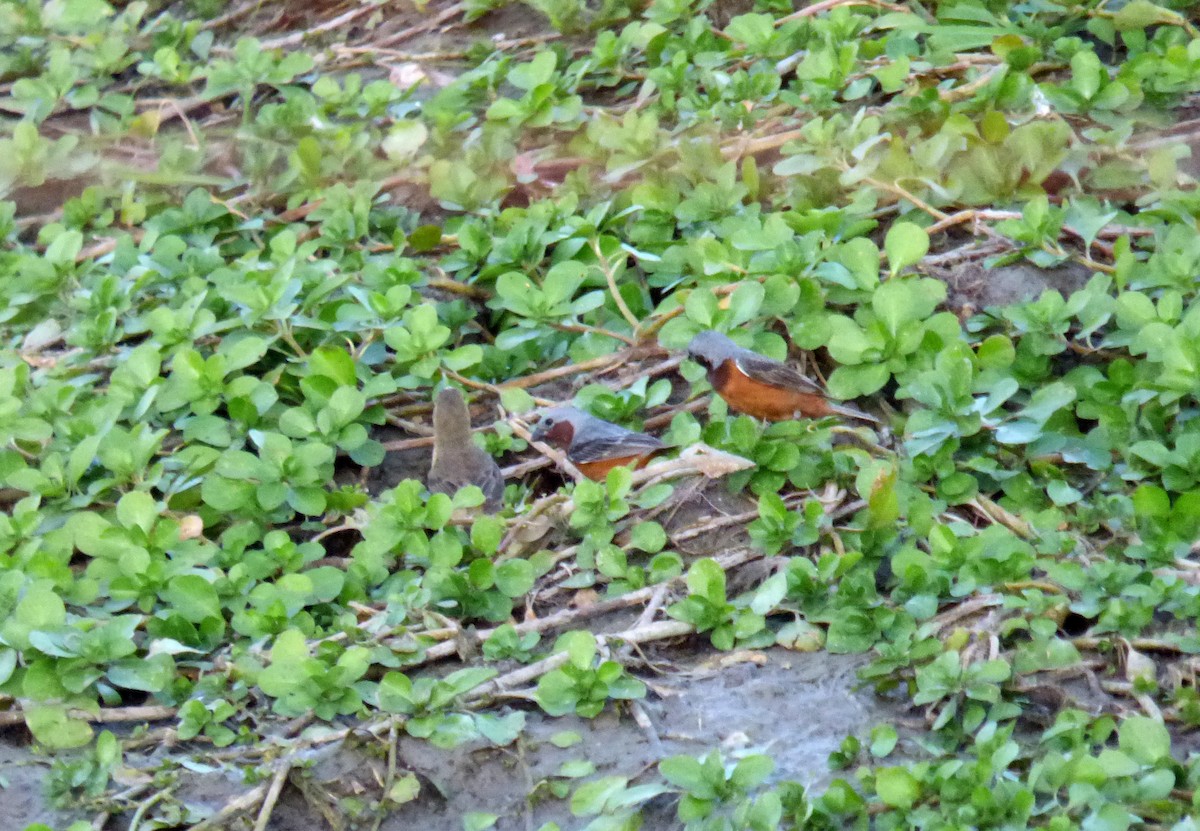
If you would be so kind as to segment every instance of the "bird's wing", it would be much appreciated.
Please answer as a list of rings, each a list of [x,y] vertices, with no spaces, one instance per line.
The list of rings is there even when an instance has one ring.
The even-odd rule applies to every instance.
[[[478,453],[469,453],[450,462],[444,463],[440,459],[431,469],[426,483],[430,491],[443,493],[452,496],[460,489],[469,485],[476,485],[483,491],[485,498],[485,507],[491,510],[498,509],[503,502],[504,482],[503,474],[493,458],[484,450],[472,447]]]
[[[569,459],[575,463],[586,463],[640,455],[663,449],[665,445],[657,438],[648,434],[633,432],[612,424],[611,428],[588,430],[583,431],[582,435],[577,434],[570,448]]]
[[[748,377],[761,383],[780,388],[817,393],[823,396],[826,394],[819,384],[787,365],[748,351],[734,358],[736,367]]]
[[[751,379],[776,387],[813,393],[827,399],[828,394],[819,384],[786,365],[750,352],[748,356],[738,356],[735,360],[736,367]],[[879,419],[855,408],[829,401],[828,405],[834,413],[874,423],[880,423]]]
[[[499,510],[503,505],[503,499],[505,487],[505,481],[502,471],[492,457],[488,456],[488,464],[481,481],[480,486],[485,496],[484,508],[490,511]]]

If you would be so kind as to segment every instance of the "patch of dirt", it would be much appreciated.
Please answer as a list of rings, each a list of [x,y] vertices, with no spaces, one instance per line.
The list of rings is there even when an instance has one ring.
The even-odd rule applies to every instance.
[[[423,789],[422,797],[383,822],[384,831],[460,829],[463,814],[476,810],[500,814],[499,831],[519,831],[553,821],[565,828],[577,826],[566,801],[550,798],[529,806],[525,797],[537,783],[555,776],[564,763],[585,759],[597,768],[591,778],[603,776],[655,777],[654,767],[661,759],[678,754],[704,755],[719,741],[726,757],[767,752],[777,761],[773,781],[790,779],[820,790],[833,778],[825,759],[850,734],[865,735],[874,724],[890,720],[894,713],[890,705],[870,692],[855,692],[855,673],[861,658],[817,653],[803,654],[774,649],[759,653],[721,653],[703,648],[686,667],[677,667],[653,683],[654,692],[640,705],[651,727],[644,731],[632,718],[609,709],[593,721],[571,716],[553,719],[535,710],[529,711],[522,746],[510,749],[464,748],[446,751],[409,739],[400,741],[400,757],[423,778],[436,785],[441,797],[432,799]],[[646,828],[675,827],[672,801],[664,798],[648,812]],[[549,739],[561,731],[575,731],[584,738],[579,744],[560,750]],[[271,824],[274,831],[285,831],[291,826]]]
[[[393,487],[400,482],[410,478],[423,481],[427,478],[432,458],[432,445],[404,450],[391,450],[386,453],[381,463],[370,470],[366,482],[367,492],[377,495]],[[407,439],[420,438],[411,433],[392,426],[383,426],[374,430],[372,437],[384,443]],[[355,466],[347,469],[354,474],[349,479],[358,479],[359,469]]]
[[[873,725],[900,717],[899,708],[867,691],[856,691],[855,671],[863,662],[862,657],[792,652],[778,648],[752,653],[721,653],[704,646],[691,654],[686,665],[672,665],[665,649],[649,656],[666,674],[648,679],[653,692],[639,705],[650,726],[644,730],[629,714],[610,707],[596,719],[550,718],[534,707],[525,707],[527,728],[514,746],[499,749],[479,742],[447,750],[407,736],[398,741],[397,776],[415,772],[421,787],[417,798],[386,817],[381,831],[460,831],[464,815],[475,810],[500,814],[499,831],[521,831],[551,821],[574,828],[568,801],[559,799],[537,783],[556,778],[564,763],[587,759],[596,771],[573,785],[601,776],[653,777],[656,762],[673,754],[705,754],[719,741],[726,759],[761,751],[776,759],[775,781],[791,779],[820,790],[834,777],[825,761],[848,734],[865,735]],[[346,798],[375,801],[386,778],[386,753],[382,743],[350,742],[313,753],[308,770],[297,769],[277,804],[268,827],[274,831],[306,831],[325,827],[321,802],[348,817]],[[8,780],[0,831],[19,831],[33,821],[63,829],[75,817],[49,809],[42,790],[47,771],[25,747],[0,743],[0,774]],[[215,812],[250,788],[235,771],[204,771],[205,759],[197,755],[192,771],[183,773],[177,797],[185,803]],[[675,827],[672,800],[663,797],[648,809],[646,828]],[[578,732],[583,740],[568,748],[555,747],[550,738],[564,731]],[[139,766],[165,762],[166,750],[147,757],[126,759]],[[115,819],[108,828],[125,828],[129,817]]]
[[[978,262],[969,262],[953,268],[928,269],[929,275],[945,282],[948,290],[947,304],[953,311],[970,313],[975,310],[1026,302],[1036,300],[1045,290],[1056,290],[1066,298],[1083,288],[1093,273],[1080,263],[1068,262],[1054,268],[1043,269],[1027,262],[991,268],[986,268]]]
[[[340,44],[353,48],[374,48],[392,50],[383,57],[402,60],[410,53],[421,58],[422,65],[442,62],[438,54],[464,51],[477,42],[485,39],[508,40],[554,34],[546,18],[522,3],[511,3],[489,12],[470,23],[465,23],[462,4],[446,0],[424,4],[420,8],[410,0],[389,5],[360,20],[363,25],[337,26],[333,32]],[[305,27],[289,27],[295,32],[303,33],[334,19],[334,15],[324,14],[321,19]]]
[[[44,755],[36,754],[10,736],[17,731],[6,731],[0,738],[0,817],[0,831],[20,831],[33,823],[42,823],[53,828],[65,828],[70,822],[69,814],[53,809],[44,792],[44,785],[49,769],[49,763]]]

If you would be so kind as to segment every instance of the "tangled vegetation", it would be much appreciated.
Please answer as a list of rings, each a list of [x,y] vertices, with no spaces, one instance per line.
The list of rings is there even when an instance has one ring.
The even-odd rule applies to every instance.
[[[266,821],[309,750],[357,736],[380,742],[389,765],[381,788],[326,815],[332,827],[373,827],[424,793],[395,757],[399,733],[441,746],[521,747],[528,714],[630,713],[649,694],[646,649],[792,650],[866,654],[861,680],[921,720],[922,729],[884,724],[841,745],[831,785],[813,791],[775,775],[770,754],[717,747],[616,776],[574,766],[528,800],[564,800],[580,829],[634,829],[658,805],[689,829],[862,828],[1194,828],[1200,592],[1200,240],[1192,147],[1199,141],[1200,39],[1187,1],[827,0],[797,9],[782,0],[620,0],[374,4],[30,1],[0,7],[0,322],[0,697],[3,721],[59,755],[47,782],[58,802],[146,829]],[[765,423],[730,413],[683,348],[710,327],[824,380],[831,395],[879,415],[880,427],[826,419]],[[660,435],[680,456],[594,482],[556,473],[526,432],[535,406],[572,402],[603,418]],[[442,383],[470,392],[481,444],[508,466],[504,511],[479,515],[480,493],[427,494],[429,400]],[[182,762],[134,771],[129,752],[166,741],[184,754],[248,771],[248,791],[210,817],[173,793]],[[679,512],[715,491],[744,502],[742,512]],[[699,553],[684,543],[722,531],[734,542]],[[474,812],[463,826],[480,830],[509,820]]]

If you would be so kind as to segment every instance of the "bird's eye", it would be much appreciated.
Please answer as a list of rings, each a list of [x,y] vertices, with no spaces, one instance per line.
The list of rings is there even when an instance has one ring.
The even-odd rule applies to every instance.
[[[542,418],[542,425],[545,427],[552,427],[555,422],[553,418]]]

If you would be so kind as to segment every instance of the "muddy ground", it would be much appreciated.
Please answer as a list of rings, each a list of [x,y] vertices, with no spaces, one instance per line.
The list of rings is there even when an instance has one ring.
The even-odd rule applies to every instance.
[[[660,676],[643,676],[653,689],[640,706],[649,725],[642,727],[629,711],[608,710],[592,721],[575,717],[549,718],[532,706],[517,706],[526,713],[526,729],[518,742],[506,749],[476,744],[443,751],[424,741],[401,737],[397,759],[397,775],[414,772],[420,784],[419,797],[386,817],[381,830],[461,831],[465,814],[476,811],[500,814],[496,829],[518,831],[555,821],[564,829],[582,827],[588,820],[571,816],[568,800],[555,798],[541,781],[554,779],[565,763],[588,760],[596,771],[582,780],[622,774],[636,780],[663,758],[680,753],[701,755],[718,742],[728,758],[763,751],[776,760],[775,780],[792,780],[820,789],[834,777],[826,761],[847,735],[865,736],[875,724],[904,720],[899,707],[857,687],[855,671],[863,662],[860,657],[773,650],[728,654],[701,647],[693,651],[686,666],[663,653]],[[309,770],[294,773],[267,825],[271,831],[306,831],[327,827],[319,803],[346,796],[372,798],[386,775],[386,761],[378,743],[367,738],[313,751]],[[36,755],[12,732],[0,741],[0,773],[6,786],[0,798],[0,831],[20,831],[35,821],[65,829],[72,820],[93,820],[92,813],[52,810],[43,789],[50,762]],[[216,812],[252,786],[243,783],[240,769],[216,767],[209,772],[182,771],[178,780],[177,798],[204,813]],[[663,797],[646,812],[645,829],[675,828],[673,800]],[[127,762],[142,769],[166,760],[168,751],[161,749],[147,754],[127,756]],[[550,743],[551,736],[574,730],[583,740],[565,749]],[[199,753],[190,760],[195,767],[213,767],[212,760]],[[536,792],[541,798],[532,805],[525,796]],[[373,816],[366,816],[362,827],[372,827]]]

